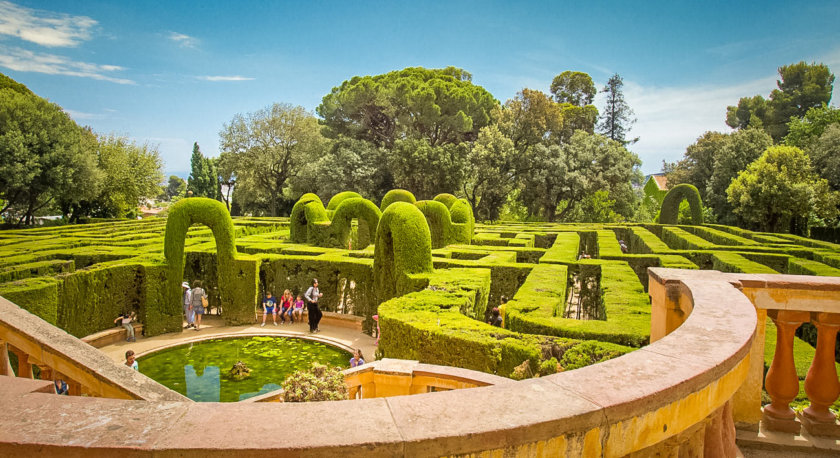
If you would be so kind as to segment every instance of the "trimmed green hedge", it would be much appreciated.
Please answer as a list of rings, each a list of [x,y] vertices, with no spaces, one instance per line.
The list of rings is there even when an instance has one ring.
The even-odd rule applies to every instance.
[[[58,319],[60,282],[52,278],[30,278],[0,285],[0,295],[24,309],[54,325],[59,325]]]
[[[373,267],[377,301],[382,302],[411,291],[415,284],[409,277],[410,274],[432,272],[431,236],[425,216],[414,204],[398,201],[390,204],[383,213],[376,234],[374,263]]]
[[[339,193],[335,195],[330,199],[328,204],[325,210],[332,211],[337,210],[339,206],[344,200],[354,198],[363,198],[359,193],[351,191],[345,191]]]
[[[450,244],[451,238],[452,222],[449,209],[442,203],[438,201],[431,201],[423,200],[415,203],[415,206],[422,212],[425,217],[429,227],[431,236],[431,245],[433,249],[442,248]]]
[[[433,200],[439,202],[443,203],[448,209],[451,208],[454,203],[458,201],[457,197],[451,194],[447,193],[442,193],[435,196]]]
[[[351,222],[354,218],[358,219],[360,227],[359,233],[363,236],[357,241],[356,249],[362,249],[371,244],[370,235],[371,233],[375,234],[381,217],[381,213],[378,207],[369,200],[359,197],[350,197],[342,200],[335,210],[330,226],[331,232],[331,245],[342,248],[347,247],[351,229]],[[360,228],[364,225],[364,229]]]
[[[553,244],[538,261],[542,263],[566,264],[577,261],[580,250],[580,236],[575,232],[562,232],[557,235]]]
[[[690,208],[692,225],[703,225],[703,208],[701,198],[699,192],[696,187],[690,184],[684,183],[677,185],[673,188],[669,190],[662,201],[659,219],[659,224],[677,224],[680,203],[684,200],[688,201]]]
[[[464,199],[459,199],[450,206],[451,219],[452,223],[451,231],[452,243],[470,244],[472,240],[474,231],[475,221],[471,205]]]
[[[388,206],[396,202],[404,202],[412,204],[416,203],[416,197],[409,191],[401,189],[394,189],[387,192],[383,198],[380,205],[380,209],[383,213],[387,208]]]

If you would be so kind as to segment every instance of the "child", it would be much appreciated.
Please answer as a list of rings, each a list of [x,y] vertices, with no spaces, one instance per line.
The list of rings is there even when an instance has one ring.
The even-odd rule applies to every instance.
[[[287,288],[283,293],[283,297],[281,299],[281,310],[280,312],[281,324],[285,324],[286,320],[286,315],[290,316],[289,317],[290,323],[294,322],[292,315],[293,298],[290,292]]]
[[[350,359],[350,367],[352,368],[365,364],[362,353],[360,349],[356,349],[353,358]]]
[[[267,314],[271,313],[274,321],[274,325],[277,326],[276,315],[276,310],[275,306],[277,301],[272,297],[272,292],[267,292],[266,297],[262,304],[264,311],[261,327],[265,326]]]
[[[304,306],[304,302],[301,295],[299,294],[298,294],[295,302],[294,303],[294,308],[293,312],[294,316],[296,316],[298,321],[302,321],[302,313]]]
[[[139,371],[138,364],[135,359],[135,354],[133,350],[128,350],[125,354],[125,360],[126,358],[125,365],[127,366]]]
[[[126,336],[127,334],[126,342],[132,342],[136,341],[135,336],[134,329],[132,323],[134,317],[134,313],[125,312],[119,316],[114,320],[114,324],[121,320],[121,324],[126,330]]]

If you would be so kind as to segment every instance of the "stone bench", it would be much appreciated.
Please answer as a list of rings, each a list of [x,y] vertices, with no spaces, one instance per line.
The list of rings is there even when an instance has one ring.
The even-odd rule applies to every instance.
[[[96,348],[99,348],[126,340],[126,330],[121,324],[120,326],[101,331],[82,338],[82,341]],[[135,332],[135,336],[141,335],[143,328],[143,324],[134,322],[136,323],[132,323]]]

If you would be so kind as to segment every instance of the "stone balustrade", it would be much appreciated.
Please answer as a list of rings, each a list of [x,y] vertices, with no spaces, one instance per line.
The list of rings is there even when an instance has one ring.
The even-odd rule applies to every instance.
[[[33,379],[33,367],[37,366],[40,370],[40,380],[62,379],[68,384],[69,394],[122,399],[141,399],[151,401],[187,401],[187,398],[159,384],[126,366],[115,363],[98,350],[0,297],[0,375],[9,376],[14,375],[7,352],[12,352],[17,358],[18,377]]]
[[[653,274],[662,281],[663,289],[650,289],[653,300],[665,299],[665,306],[655,306],[652,324],[673,326],[646,347],[616,359],[572,371],[516,382],[491,383],[500,379],[490,376],[469,383],[466,373],[412,362],[384,361],[378,366],[356,368],[347,372],[361,400],[308,403],[238,403],[214,404],[167,400],[134,400],[47,395],[52,382],[0,376],[0,456],[33,454],[102,456],[127,453],[135,456],[170,455],[209,457],[243,453],[249,456],[438,456],[468,454],[484,456],[603,456],[648,455],[735,456],[733,413],[736,394],[749,377],[753,361],[751,351],[757,326],[755,306],[728,279],[712,276],[672,278],[671,273],[661,269]],[[50,341],[62,332],[41,321],[47,332],[33,335],[51,342],[53,352],[76,358],[63,349],[73,337]],[[101,371],[115,370],[113,362],[85,359],[77,363]],[[0,309],[0,336],[8,336],[6,308]],[[487,385],[463,390],[451,389],[475,383]],[[411,396],[379,396],[420,392]]]
[[[739,288],[755,307],[758,319],[755,339],[750,352],[751,364],[749,377],[735,398],[735,420],[741,428],[758,430],[759,426],[766,429],[799,434],[803,425],[810,435],[840,437],[840,429],[835,414],[828,409],[840,397],[840,383],[835,365],[835,343],[840,325],[840,278],[790,275],[742,274],[725,274],[717,272],[693,272],[664,269],[651,269],[650,293],[654,309],[661,308],[664,312],[654,315],[663,319],[652,325],[652,342],[673,328],[688,311],[683,304],[677,304],[679,283],[684,279],[706,278],[729,282]],[[818,333],[816,351],[804,383],[804,388],[811,405],[797,415],[789,406],[801,389],[794,364],[793,342],[796,329],[807,321],[815,325]],[[764,386],[772,402],[762,408],[761,401],[765,338],[765,323],[767,316],[776,324],[777,336],[774,357],[764,380]]]

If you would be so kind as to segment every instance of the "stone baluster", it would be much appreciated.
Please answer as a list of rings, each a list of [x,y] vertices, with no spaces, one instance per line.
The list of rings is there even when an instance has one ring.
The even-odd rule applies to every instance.
[[[10,376],[14,376],[14,372],[11,363],[8,352],[9,352],[8,344],[4,341],[0,340],[0,375]]]
[[[840,329],[840,314],[820,313],[813,313],[812,321],[818,332],[817,339],[816,352],[804,384],[805,389],[810,401],[810,406],[804,410],[800,418],[804,426],[813,435],[833,435],[838,433],[838,429],[835,425],[837,417],[828,409],[837,399],[840,394],[840,384],[835,366],[835,345],[837,334]]]
[[[790,403],[799,392],[799,382],[796,372],[793,355],[793,347],[794,333],[799,326],[810,319],[810,312],[770,310],[768,314],[776,326],[777,330],[777,339],[774,357],[765,380],[765,388],[771,399],[771,404],[764,407],[762,421],[768,429],[797,433],[800,431],[800,424],[796,419],[795,413],[790,407]]]
[[[31,365],[28,361],[28,355],[23,351],[13,346],[9,345],[8,347],[12,353],[14,353],[17,358],[18,362],[18,366],[17,377],[30,378],[30,379],[34,378]]]

